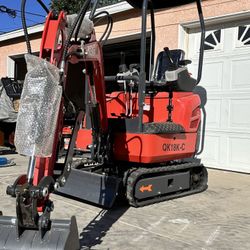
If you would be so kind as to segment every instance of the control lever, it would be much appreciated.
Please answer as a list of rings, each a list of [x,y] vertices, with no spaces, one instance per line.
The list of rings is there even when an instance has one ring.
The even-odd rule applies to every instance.
[[[121,59],[119,67],[119,73],[122,73],[127,71],[128,70],[125,62],[125,53],[124,52],[120,52]]]

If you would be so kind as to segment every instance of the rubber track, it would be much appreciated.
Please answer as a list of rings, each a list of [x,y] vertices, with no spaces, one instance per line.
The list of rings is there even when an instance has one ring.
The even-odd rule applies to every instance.
[[[126,195],[130,205],[135,207],[139,207],[159,202],[168,200],[182,197],[201,192],[207,189],[207,172],[206,168],[202,165],[197,163],[180,163],[182,164],[178,164],[158,167],[152,168],[140,168],[132,170],[127,180],[127,188]],[[172,172],[177,172],[181,170],[191,170],[194,168],[202,168],[203,176],[202,176],[200,184],[194,189],[193,190],[191,185],[191,189],[187,191],[183,191],[182,193],[177,193],[164,196],[153,197],[152,199],[140,201],[136,200],[134,196],[134,189],[138,180],[140,180],[142,175],[148,175],[157,173],[160,174],[169,174]]]

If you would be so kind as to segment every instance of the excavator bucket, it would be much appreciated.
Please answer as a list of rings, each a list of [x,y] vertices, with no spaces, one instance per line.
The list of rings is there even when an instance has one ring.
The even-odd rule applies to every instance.
[[[14,217],[4,216],[0,216],[0,249],[13,250],[17,249],[22,250],[30,249],[35,250],[45,249],[50,250],[75,250],[80,249],[76,220],[74,216],[69,220],[52,220],[51,225],[51,230],[48,231],[43,235],[40,230],[26,230],[18,237],[17,224],[17,219]]]

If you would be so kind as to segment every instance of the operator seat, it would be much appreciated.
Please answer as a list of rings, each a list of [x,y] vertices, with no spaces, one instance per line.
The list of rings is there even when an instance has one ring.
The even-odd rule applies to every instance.
[[[161,51],[158,55],[156,61],[155,71],[154,80],[161,81],[165,81],[165,72],[171,68],[171,63],[169,58],[165,50],[163,51]],[[174,49],[176,50],[169,50],[170,55],[172,60],[175,65],[179,65],[179,62],[183,60],[184,60],[185,53],[183,50],[179,49]]]
[[[153,81],[155,86],[160,86],[164,87],[165,86],[168,91],[177,91],[192,92],[196,85],[196,80],[193,78],[191,76],[187,69],[186,65],[190,64],[192,62],[189,60],[184,60],[185,53],[182,49],[169,50],[168,48],[164,48],[164,50],[159,53],[156,60],[156,64],[153,77]]]

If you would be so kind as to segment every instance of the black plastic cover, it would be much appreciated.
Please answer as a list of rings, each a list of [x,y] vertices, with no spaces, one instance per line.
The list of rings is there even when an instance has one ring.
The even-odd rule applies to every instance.
[[[166,8],[178,6],[188,4],[194,2],[196,2],[196,0],[151,0],[151,1],[153,4],[153,8],[156,9]],[[127,2],[133,6],[135,8],[142,8],[143,0],[127,0]]]
[[[12,78],[4,77],[5,78],[1,78],[2,83],[4,88],[5,88],[6,94],[11,98],[17,98],[19,99],[21,95],[23,83],[23,81],[18,81]]]

